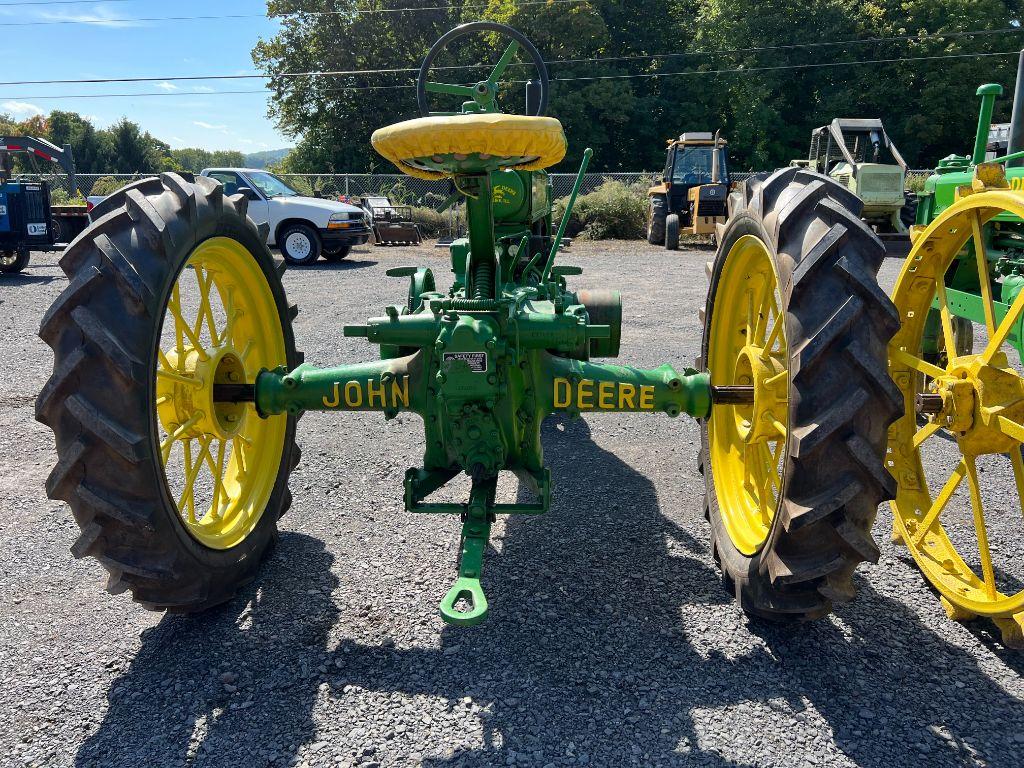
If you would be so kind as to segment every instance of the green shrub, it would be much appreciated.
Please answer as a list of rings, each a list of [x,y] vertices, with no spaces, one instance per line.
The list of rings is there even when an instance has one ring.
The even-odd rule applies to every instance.
[[[905,186],[907,191],[920,193],[923,189],[928,176],[923,174],[912,174],[907,176]]]
[[[293,175],[288,175],[283,178],[288,185],[304,196],[310,197],[314,196],[314,185],[308,177]]]
[[[646,187],[641,184],[628,185],[620,181],[607,179],[593,192],[578,197],[566,229],[567,236],[590,240],[611,239],[636,239],[644,236],[648,206]],[[553,221],[561,222],[568,201],[568,196],[554,201]]]
[[[432,239],[449,234],[449,228],[451,224],[451,216],[450,211],[439,212],[429,207],[413,206],[411,210],[412,219],[418,225],[421,235],[425,238]],[[457,217],[456,226],[465,226],[464,216],[460,207]]]
[[[127,185],[130,181],[118,179],[112,176],[104,176],[97,179],[93,184],[89,194],[91,196],[107,196]]]
[[[62,187],[52,189],[50,194],[51,200],[51,204],[55,206],[72,205],[85,205],[85,200],[78,191],[73,197]]]

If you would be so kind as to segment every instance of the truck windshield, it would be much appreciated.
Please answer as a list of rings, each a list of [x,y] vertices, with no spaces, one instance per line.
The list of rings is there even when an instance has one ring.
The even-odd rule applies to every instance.
[[[300,196],[300,193],[291,187],[278,177],[272,174],[264,172],[252,172],[247,174],[250,181],[268,198],[279,197],[283,197]]]
[[[677,149],[671,182],[679,184],[701,184],[710,183],[712,176],[712,147],[686,147],[681,150]],[[725,181],[728,177],[726,163],[726,154],[724,149],[719,149],[719,180]]]

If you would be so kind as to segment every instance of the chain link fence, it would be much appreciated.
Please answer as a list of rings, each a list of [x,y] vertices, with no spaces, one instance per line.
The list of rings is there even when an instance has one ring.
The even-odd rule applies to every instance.
[[[402,174],[278,174],[290,185],[301,192],[311,194],[318,191],[322,194],[355,196],[378,195],[388,196],[394,203],[436,208],[454,192],[453,184],[447,179],[430,180],[410,177]],[[638,185],[649,186],[657,174],[653,172],[630,172],[621,173],[585,174],[581,187],[581,193],[585,194],[594,190],[606,180],[619,181],[628,185]],[[555,173],[551,175],[554,198],[570,195],[577,174]]]
[[[278,174],[290,185],[303,194],[331,196],[345,195],[356,197],[371,195],[383,195],[391,198],[393,203],[426,207],[437,209],[453,192],[451,182],[445,179],[433,180],[420,179],[397,174]],[[152,173],[129,174],[76,174],[77,191],[86,196],[93,194],[108,194],[114,182],[117,188],[138,180],[156,175]],[[661,171],[585,174],[580,193],[592,192],[606,180],[618,181],[630,186],[645,188],[661,179]],[[62,175],[19,175],[26,180],[46,180],[52,190],[61,190],[70,197],[74,196],[69,177]],[[554,198],[560,198],[570,194],[576,175],[569,173],[555,173],[551,175]],[[907,189],[918,190],[933,170],[908,170],[907,175]],[[751,172],[733,172],[730,176],[735,183],[755,174]],[[96,182],[105,179],[98,188]]]

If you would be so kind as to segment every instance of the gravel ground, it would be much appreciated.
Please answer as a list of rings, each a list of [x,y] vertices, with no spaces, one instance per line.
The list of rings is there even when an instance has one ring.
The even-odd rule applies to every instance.
[[[721,589],[701,512],[702,484],[695,468],[696,426],[690,419],[600,414],[573,422],[548,421],[544,439],[558,487],[549,516],[498,521],[484,572],[492,618],[471,630],[444,626],[436,606],[454,578],[457,520],[406,515],[401,509],[402,473],[421,456],[418,419],[310,414],[299,425],[304,459],[292,478],[296,504],[282,522],[281,540],[252,587],[228,605],[197,617],[159,616],[103,591],[105,572],[92,560],[74,561],[68,551],[78,531],[64,505],[46,500],[42,484],[54,460],[52,435],[33,419],[33,400],[52,366],[49,350],[35,335],[43,311],[66,284],[53,255],[43,254],[18,278],[0,280],[3,376],[0,399],[0,539],[3,543],[0,591],[0,764],[60,766],[425,766],[926,765],[1019,766],[1024,748],[1024,655],[1004,651],[989,626],[950,623],[903,551],[889,544],[890,512],[882,508],[875,531],[881,562],[858,571],[859,598],[827,620],[788,629],[749,622]],[[691,364],[698,351],[708,249],[668,253],[637,243],[575,244],[564,260],[586,266],[578,285],[624,288],[623,361],[636,365]],[[286,287],[302,309],[295,330],[309,362],[321,364],[372,357],[365,340],[341,338],[341,325],[362,320],[405,294],[405,281],[384,279],[386,267],[427,261],[447,284],[446,250],[360,248],[341,264],[287,272]],[[892,284],[899,262],[888,259],[883,283]],[[511,482],[499,490],[510,499],[517,491]]]

